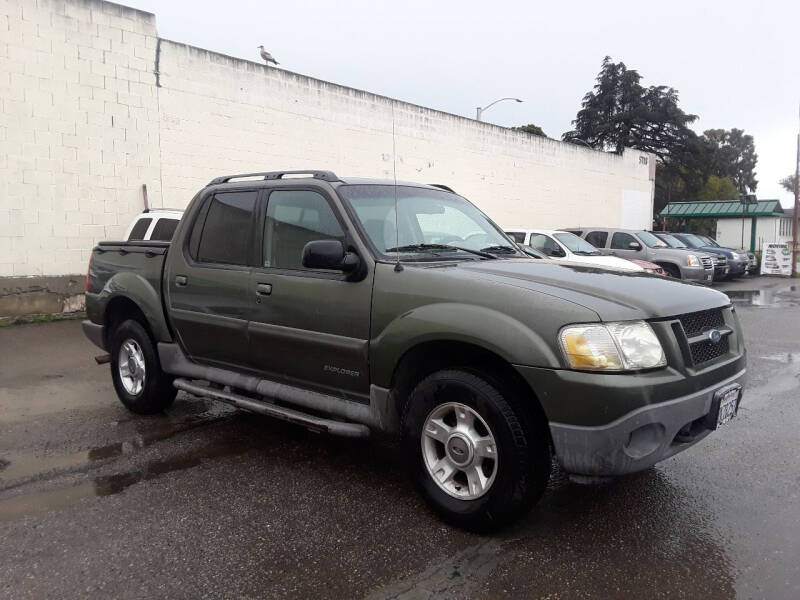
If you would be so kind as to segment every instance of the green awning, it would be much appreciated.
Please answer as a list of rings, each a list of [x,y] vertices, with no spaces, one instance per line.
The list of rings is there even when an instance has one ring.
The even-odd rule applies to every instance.
[[[751,217],[764,216],[783,216],[784,212],[778,199],[771,200],[759,200],[755,203],[744,205],[737,200],[698,202],[671,202],[658,214],[662,217],[685,218],[727,218],[747,216]]]

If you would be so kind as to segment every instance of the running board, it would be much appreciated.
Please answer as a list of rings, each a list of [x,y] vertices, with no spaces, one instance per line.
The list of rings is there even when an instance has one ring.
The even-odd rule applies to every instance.
[[[311,430],[346,437],[369,437],[370,431],[368,427],[360,424],[338,421],[308,414],[303,412],[218,389],[196,384],[186,379],[180,378],[174,380],[174,387],[197,396],[210,398],[230,404],[238,408],[272,417],[303,426]]]

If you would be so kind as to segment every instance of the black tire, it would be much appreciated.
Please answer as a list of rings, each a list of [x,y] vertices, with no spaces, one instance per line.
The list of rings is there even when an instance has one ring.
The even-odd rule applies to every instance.
[[[502,388],[489,377],[473,371],[453,369],[435,372],[420,382],[409,396],[401,417],[404,452],[410,477],[423,498],[445,521],[460,527],[476,531],[495,530],[514,521],[527,513],[543,493],[549,479],[552,462],[547,425],[535,410],[526,410],[520,398],[509,392],[501,393]],[[429,472],[423,453],[422,442],[423,428],[428,417],[434,410],[454,401],[469,407],[482,418],[495,440],[497,460],[493,481],[483,495],[474,499],[457,498],[442,489]]]
[[[666,263],[661,265],[664,270],[672,277],[678,279],[682,279],[680,269],[675,265],[668,263]]]
[[[153,414],[161,412],[168,408],[174,401],[177,391],[173,386],[173,378],[162,371],[155,346],[145,328],[137,320],[125,320],[111,334],[111,359],[110,363],[113,385],[120,400],[130,411],[140,414]],[[144,379],[142,387],[133,393],[126,388],[119,366],[122,346],[131,341],[141,350],[144,366]]]

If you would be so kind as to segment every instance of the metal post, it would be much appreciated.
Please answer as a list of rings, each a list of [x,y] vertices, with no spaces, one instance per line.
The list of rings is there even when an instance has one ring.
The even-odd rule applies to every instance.
[[[793,219],[792,236],[792,250],[791,257],[792,265],[791,272],[793,277],[798,277],[797,261],[798,259],[798,245],[800,242],[798,238],[800,231],[800,133],[798,133],[797,140],[797,150],[796,165],[794,187],[794,194],[795,198]]]
[[[481,107],[477,107],[476,110],[476,119],[477,121],[481,121],[482,113],[482,109]]]

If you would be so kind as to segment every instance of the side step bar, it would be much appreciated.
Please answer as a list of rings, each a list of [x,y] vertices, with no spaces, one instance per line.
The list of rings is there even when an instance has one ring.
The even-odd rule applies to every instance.
[[[299,411],[218,389],[196,384],[186,379],[180,378],[174,380],[174,387],[192,394],[203,397],[207,397],[227,403],[242,409],[269,416],[306,427],[311,430],[340,436],[360,438],[369,436],[370,432],[369,428],[364,425],[333,420],[304,413]]]

